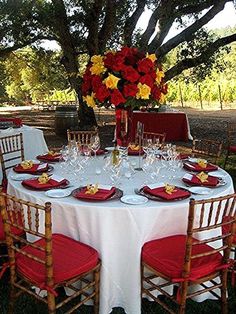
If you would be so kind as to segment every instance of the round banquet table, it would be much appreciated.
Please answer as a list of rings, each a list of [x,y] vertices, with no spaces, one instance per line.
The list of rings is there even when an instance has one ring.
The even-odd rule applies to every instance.
[[[111,312],[113,307],[122,307],[127,314],[141,314],[140,283],[140,259],[141,249],[144,243],[151,240],[177,234],[186,234],[189,198],[184,200],[168,202],[154,201],[150,200],[146,203],[141,205],[130,205],[122,203],[119,199],[99,202],[91,202],[79,200],[71,196],[57,199],[46,197],[45,192],[26,190],[19,181],[14,181],[10,178],[8,182],[8,193],[32,202],[43,204],[47,201],[52,202],[52,228],[54,233],[61,233],[92,246],[100,253],[102,264],[100,286],[100,314],[107,314]],[[102,169],[104,160],[101,155],[92,160],[86,171],[86,177],[83,182],[79,180],[70,190],[87,183],[98,183],[105,184],[109,183],[109,176],[102,170],[101,174],[96,175],[95,168]],[[125,194],[134,194],[134,189],[143,187],[146,177],[142,171],[138,171],[131,179],[123,178],[120,187]],[[215,188],[205,198],[222,196],[234,192],[232,178],[223,170],[219,168],[218,172],[225,177],[226,185]],[[184,186],[180,178],[186,172],[182,170],[182,174],[171,183],[177,186]],[[62,168],[59,164],[54,164],[54,174],[61,175]],[[210,297],[210,294],[205,294],[202,298],[198,297],[197,302]],[[191,195],[196,199],[203,199],[204,195]],[[136,162],[139,157],[132,157]]]

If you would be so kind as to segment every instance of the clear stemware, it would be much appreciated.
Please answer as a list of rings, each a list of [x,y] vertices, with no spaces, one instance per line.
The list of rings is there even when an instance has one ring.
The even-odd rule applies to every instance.
[[[94,153],[94,157],[96,157],[96,154],[100,147],[100,139],[98,135],[94,135],[96,136],[92,136],[90,140],[90,147],[91,149]]]

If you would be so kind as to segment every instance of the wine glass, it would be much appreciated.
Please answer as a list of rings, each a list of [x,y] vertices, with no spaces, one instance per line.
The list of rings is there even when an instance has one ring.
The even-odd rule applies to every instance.
[[[92,150],[94,153],[94,157],[96,157],[96,154],[100,147],[100,139],[98,135],[94,135],[96,136],[92,136],[90,139],[90,146]]]
[[[109,169],[111,170],[110,173],[110,178],[114,186],[118,186],[119,184],[119,182],[121,174],[120,167],[118,166],[113,166]]]
[[[144,138],[142,144],[143,149],[146,155],[148,155],[151,150],[152,144],[152,139]]]

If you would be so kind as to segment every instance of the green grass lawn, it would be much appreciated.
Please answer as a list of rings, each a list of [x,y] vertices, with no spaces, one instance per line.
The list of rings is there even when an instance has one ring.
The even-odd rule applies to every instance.
[[[47,313],[47,307],[43,304],[38,302],[30,296],[24,294],[17,299],[15,310],[14,314],[42,314]],[[220,302],[216,300],[207,300],[203,302],[199,303],[189,300],[187,304],[187,308],[186,313],[193,314],[209,314],[213,313],[216,314],[221,313]],[[9,287],[8,282],[9,278],[9,274],[7,272],[0,281],[0,314],[4,314],[7,313],[8,301]],[[159,314],[165,313],[163,309],[158,305],[153,302],[146,301],[147,299],[142,299],[142,314]],[[236,314],[236,286],[232,288],[229,282],[228,289],[228,306],[229,314]],[[90,306],[83,306],[76,312],[79,314],[92,314],[94,309]],[[235,185],[236,183],[236,168],[229,167],[227,170],[233,178]],[[114,308],[111,314],[125,314],[124,310],[120,308]],[[59,311],[58,313],[63,314],[63,311]],[[102,314],[110,314],[108,313],[99,313]]]

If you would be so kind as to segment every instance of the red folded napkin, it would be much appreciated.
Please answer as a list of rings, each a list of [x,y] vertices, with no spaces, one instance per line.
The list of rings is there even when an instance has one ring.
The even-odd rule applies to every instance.
[[[40,155],[37,156],[37,159],[42,160],[49,161],[53,161],[57,162],[60,161],[61,157],[61,155],[59,152],[58,154],[52,155],[48,154]]]
[[[139,150],[132,150],[129,146],[128,151],[128,155],[134,156],[139,155]],[[142,156],[144,153],[143,149],[142,148],[140,153],[141,153]]]
[[[59,187],[67,184],[69,182],[65,179],[64,178],[61,182],[60,180],[59,182],[53,179],[51,179],[46,183],[40,184],[38,180],[39,179],[26,179],[28,180],[23,180],[22,183],[23,186],[33,188],[31,189],[42,190],[48,190],[52,188]]]
[[[184,163],[184,168],[188,169],[187,170],[200,172],[201,171],[214,171],[218,169],[218,166],[208,163],[206,167],[205,168],[201,167],[198,163],[190,162],[186,162],[188,163]]]
[[[166,200],[172,200],[184,197],[187,197],[191,195],[191,194],[189,191],[175,187],[176,192],[174,192],[171,194],[166,193],[165,191],[165,187],[160,187],[152,189],[151,189],[147,186],[146,185],[143,189],[144,192],[149,194],[155,196],[162,198]]]
[[[15,126],[20,127],[22,126],[22,120],[19,118],[0,118],[0,122],[12,122]]]
[[[193,185],[211,186],[217,186],[218,182],[219,184],[219,179],[216,177],[212,176],[208,176],[207,180],[209,181],[205,182],[201,182],[199,178],[195,175],[192,175],[192,176],[191,180],[187,179],[188,178],[183,178],[182,181],[188,184],[189,183]]]
[[[106,200],[108,199],[115,193],[116,189],[117,188],[113,187],[109,190],[105,189],[98,189],[98,191],[94,194],[86,194],[87,188],[85,187],[73,195],[79,199],[83,199],[100,200]]]
[[[96,155],[102,155],[106,152],[102,149],[98,149],[100,150],[97,150]],[[91,155],[94,156],[95,155],[94,151],[91,151]]]
[[[16,172],[19,173],[28,173],[33,174],[37,172],[43,172],[48,170],[48,164],[43,168],[38,170],[38,166],[41,164],[33,164],[33,166],[32,167],[28,169],[25,169],[19,164],[17,165],[12,169]]]
[[[178,155],[178,158],[182,160],[183,159],[187,159],[189,156],[189,154],[181,153]]]

